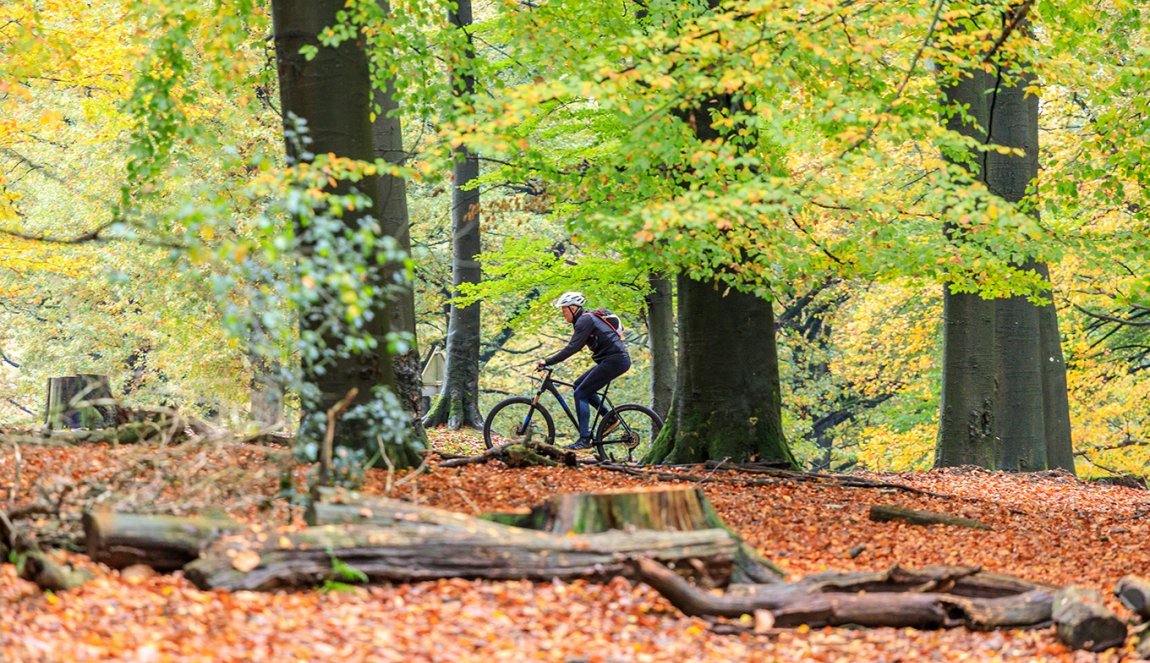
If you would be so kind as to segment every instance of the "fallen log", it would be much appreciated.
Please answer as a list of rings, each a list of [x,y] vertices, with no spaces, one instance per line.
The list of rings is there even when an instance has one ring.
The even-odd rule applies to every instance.
[[[1017,593],[988,597],[980,594],[1005,591],[1002,576],[995,576],[984,584],[975,570],[938,568],[915,572],[897,568],[884,573],[839,574],[835,581],[826,574],[795,583],[760,586],[752,593],[717,595],[698,589],[655,560],[640,560],[639,567],[643,581],[658,591],[686,615],[736,618],[753,614],[757,621],[780,627],[807,625],[812,627],[849,625],[930,628],[968,627],[974,629],[1036,627],[1049,623],[1054,594],[1049,590],[1016,578]],[[948,586],[949,591],[923,590]],[[968,597],[955,592],[969,591],[976,595]],[[765,619],[760,613],[770,613]]]
[[[517,512],[480,515],[480,521],[489,520],[500,525],[543,531],[558,535],[599,533],[614,530],[630,531],[643,530],[678,532],[723,528],[738,542],[735,580],[763,583],[778,582],[782,574],[742,541],[738,534],[726,526],[707,500],[701,488],[694,486],[672,486],[589,493],[561,494],[544,504]],[[398,520],[415,521],[471,530],[485,527],[468,516],[394,500],[334,489],[321,489],[311,509],[314,524],[357,523],[392,524]]]
[[[447,459],[438,465],[442,467],[460,467],[465,465],[485,463],[492,460],[499,460],[512,469],[535,466],[556,466],[577,467],[578,457],[575,452],[561,449],[552,445],[535,442],[512,442],[495,446],[476,456]]]
[[[939,524],[964,527],[985,530],[991,530],[989,526],[974,520],[948,514],[910,509],[894,505],[874,505],[870,508],[869,517],[874,522],[903,521],[913,525],[930,525]]]
[[[1127,575],[1120,579],[1114,588],[1114,593],[1123,605],[1145,621],[1150,620],[1150,581],[1137,576]]]
[[[163,573],[177,570],[198,557],[202,549],[221,535],[242,530],[244,526],[228,518],[186,518],[174,516],[129,514],[109,512],[85,512],[82,517],[86,552],[92,559],[119,570],[137,564],[143,564]]]
[[[62,430],[46,430],[35,432],[9,432],[0,436],[3,440],[23,446],[73,446],[85,444],[135,444],[152,440],[161,440],[165,443],[175,441],[183,435],[188,424],[181,419],[163,418],[161,419],[126,423],[111,427],[92,429]]]
[[[600,582],[617,576],[638,579],[637,559],[648,557],[679,566],[679,570],[708,583],[729,581],[736,542],[724,529],[711,529],[677,533],[642,531],[563,536],[489,523],[471,532],[424,523],[399,521],[389,526],[362,525],[318,526],[269,538],[265,543],[251,537],[223,539],[185,567],[185,575],[202,589],[255,590],[314,586],[328,580],[341,580],[335,565],[354,567],[366,582],[413,582],[445,578],[522,579],[535,581],[585,579]]]
[[[1052,615],[1059,639],[1072,648],[1098,652],[1121,645],[1125,642],[1127,631],[1126,624],[1114,613],[1104,605],[1101,594],[1095,590],[1074,586],[1070,586],[1059,591],[1055,596]]]

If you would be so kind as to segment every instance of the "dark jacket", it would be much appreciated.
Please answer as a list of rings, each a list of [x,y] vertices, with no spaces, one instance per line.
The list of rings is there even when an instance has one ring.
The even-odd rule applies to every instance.
[[[581,310],[573,320],[573,334],[567,345],[555,354],[544,360],[544,365],[553,365],[563,361],[581,349],[586,345],[592,352],[592,357],[595,363],[599,363],[606,357],[618,354],[628,355],[627,349],[620,335],[607,323],[595,315]]]

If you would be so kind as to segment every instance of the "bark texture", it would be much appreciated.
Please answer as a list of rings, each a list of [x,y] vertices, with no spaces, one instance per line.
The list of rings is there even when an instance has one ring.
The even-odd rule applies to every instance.
[[[995,304],[974,293],[957,293],[944,286],[943,379],[940,401],[940,419],[935,462],[936,466],[945,467],[969,464],[990,468],[996,467],[998,450],[995,422],[996,410]],[[957,113],[948,118],[947,129],[986,141],[985,125],[989,120],[989,91],[993,86],[993,77],[978,69],[953,85],[943,87],[945,103],[952,108],[967,108],[968,119]],[[944,230],[952,242],[964,242],[961,230],[950,225]],[[977,180],[984,179],[980,161],[971,174]]]
[[[238,522],[227,518],[192,518],[158,515],[143,515],[106,512],[85,512],[82,517],[87,555],[92,559],[116,569],[121,569],[137,564],[143,564],[161,572],[169,572],[179,569],[199,556],[202,549],[221,535],[239,531],[245,527]]]
[[[1121,645],[1125,642],[1127,631],[1126,624],[1105,605],[1098,591],[1072,586],[1059,591],[1055,597],[1053,605],[1053,618],[1059,639],[1072,648],[1097,652]]]
[[[685,570],[728,579],[736,542],[724,529],[673,533],[643,531],[629,532],[615,531],[586,535],[560,536],[488,522],[465,531],[400,521],[395,525],[383,527],[369,525],[317,526],[281,537],[266,546],[252,540],[222,543],[185,568],[186,575],[200,588],[264,590],[312,586],[328,580],[344,580],[333,570],[333,558],[362,572],[370,582],[414,582],[445,578],[526,579],[537,581],[584,579],[600,581],[619,576],[638,579],[637,559],[648,556],[671,563],[680,562]],[[238,559],[250,559],[254,566],[236,565]]]
[[[47,378],[47,397],[44,423],[47,429],[99,429],[116,425],[116,409],[108,383],[107,375],[81,374],[69,376]]]

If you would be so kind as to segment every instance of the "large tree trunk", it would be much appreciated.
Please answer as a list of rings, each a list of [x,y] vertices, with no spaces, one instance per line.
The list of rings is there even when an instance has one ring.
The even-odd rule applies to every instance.
[[[781,420],[781,402],[773,308],[771,302],[712,283],[703,283],[681,275],[677,282],[680,341],[679,361],[674,402],[668,422],[654,444],[648,461],[682,463],[727,459],[736,463],[750,461],[777,462],[793,468],[796,464],[787,446]]]
[[[944,376],[936,466],[971,464],[1014,471],[1029,471],[1060,467],[1074,472],[1065,370],[1054,304],[1038,307],[1021,295],[993,302],[978,301],[977,295],[946,294],[945,301]],[[984,152],[975,179],[985,182],[989,191],[1013,204],[1025,200],[1038,175],[1038,96],[1026,91],[1035,83],[1033,75],[992,76],[977,68],[966,80],[943,90],[951,107],[966,106],[975,125],[964,124],[959,116],[951,116],[947,127],[994,144],[1016,148],[1023,154],[1001,154],[994,150]],[[1049,281],[1047,265],[1023,260],[1018,268],[1035,272]],[[962,240],[955,228],[946,229],[957,242]],[[987,361],[987,349],[993,347],[993,363]],[[1037,218],[1037,206],[1031,206],[1030,213]],[[993,344],[987,334],[993,328]],[[993,377],[987,374],[993,364]]]
[[[1013,296],[996,302],[995,348],[998,362],[998,395],[996,420],[1001,444],[998,457],[1000,468],[1013,471],[1033,471],[1047,469],[1046,458],[1042,371],[1040,360],[1040,337],[1038,309],[1024,296]],[[1038,164],[1037,97],[1024,89],[1032,80],[1028,76],[1009,82],[1002,80],[1001,72],[991,96],[990,143],[1022,149],[1023,155],[1002,155],[992,150],[985,154],[985,179],[989,191],[1009,202],[1017,203],[1023,200],[1036,177]],[[1019,266],[1025,270],[1034,270],[1038,264],[1031,262]]]
[[[652,274],[648,278],[652,291],[646,298],[646,314],[651,361],[650,367],[651,379],[651,407],[666,422],[674,394],[676,357],[675,338],[675,322],[673,302],[673,290],[671,280],[662,275]]]
[[[272,5],[274,31],[282,107],[285,119],[285,140],[289,161],[296,162],[308,154],[333,154],[347,159],[374,161],[371,117],[372,87],[366,55],[360,39],[346,39],[337,48],[319,44],[318,35],[325,28],[337,24],[337,13],[344,9],[343,0],[274,0]],[[394,387],[394,375],[387,350],[388,312],[384,299],[375,296],[365,314],[365,327],[362,333],[375,339],[375,348],[355,354],[337,352],[320,366],[305,361],[304,380],[318,389],[318,403],[307,403],[305,416],[321,416],[356,388],[358,403],[372,399],[376,386]],[[406,467],[418,464],[422,445],[400,444],[381,450],[375,437],[367,432],[367,420],[358,425],[341,422],[335,432],[334,445],[363,452],[366,458],[378,458],[383,465],[382,450],[393,467]],[[328,314],[321,306],[301,313],[301,329],[306,332],[322,332],[327,328]],[[291,115],[306,119],[311,142],[302,153],[291,135]],[[379,189],[373,184],[358,192],[371,199],[371,213],[380,213]],[[322,336],[327,348],[338,348],[344,340],[329,332]],[[342,181],[333,186],[334,194],[348,194],[355,190],[350,182]],[[299,223],[296,232],[307,248],[310,229]],[[299,52],[302,46],[318,47],[314,58],[309,59]],[[344,218],[350,229],[359,221],[351,215]],[[382,277],[372,285],[382,293],[385,284]],[[338,299],[338,292],[326,293],[325,298]]]
[[[938,434],[936,443],[935,466],[944,467],[970,464],[988,468],[996,467],[998,448],[996,437],[996,366],[994,344],[996,307],[993,301],[984,299],[976,293],[956,293],[944,285],[943,302],[943,373]],[[993,88],[994,79],[979,68],[952,85],[943,86],[944,103],[952,109],[966,108],[967,120],[957,111],[948,117],[946,128],[985,142],[987,136],[985,128],[990,118],[988,90]],[[944,231],[952,242],[964,242],[961,229],[949,225]],[[985,173],[980,169],[980,159],[972,176],[977,182],[983,180]]]
[[[412,420],[412,435],[421,443],[427,441],[421,418],[422,386],[418,342],[413,281],[405,263],[389,263],[387,273],[393,292],[388,302],[389,324],[392,331],[409,334],[410,344],[406,351],[395,354],[391,359],[396,379],[395,393],[401,404]],[[385,76],[384,80],[375,80],[374,100],[379,109],[373,123],[374,152],[376,156],[389,163],[402,166],[407,160],[403,145],[402,125],[395,96],[394,80],[388,73],[376,71],[376,77]],[[379,215],[383,234],[395,239],[399,248],[409,257],[411,252],[410,226],[405,179],[383,173],[378,178],[380,208]],[[385,16],[391,13],[387,0],[378,0]]]
[[[478,405],[479,358],[481,334],[480,306],[478,302],[465,307],[451,306],[446,345],[446,374],[441,394],[424,420],[425,426],[446,425],[455,430],[464,427],[481,428],[483,421]],[[479,190],[470,187],[479,176],[478,157],[464,146],[456,148],[453,178],[452,214],[453,234],[453,283],[456,292],[462,283],[477,283],[483,278],[477,257],[481,250]],[[474,95],[476,83],[473,72],[474,51],[468,37],[467,55],[460,67],[452,71],[455,96],[466,99]],[[459,0],[456,11],[449,13],[449,21],[461,30],[467,30],[472,23],[471,0]]]

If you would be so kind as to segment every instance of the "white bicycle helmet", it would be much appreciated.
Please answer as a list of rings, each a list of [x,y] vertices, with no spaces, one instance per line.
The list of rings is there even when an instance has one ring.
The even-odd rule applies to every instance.
[[[569,291],[564,293],[556,300],[555,305],[556,307],[561,308],[571,305],[581,307],[585,304],[585,298],[582,293],[575,291]]]

